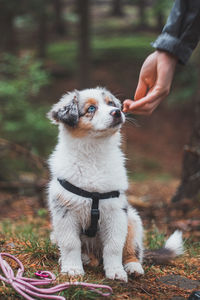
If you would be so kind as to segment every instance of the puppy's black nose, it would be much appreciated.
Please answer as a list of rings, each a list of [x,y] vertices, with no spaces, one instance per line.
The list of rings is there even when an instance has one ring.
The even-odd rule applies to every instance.
[[[120,118],[121,117],[121,113],[120,109],[115,109],[111,110],[110,114],[115,118]]]

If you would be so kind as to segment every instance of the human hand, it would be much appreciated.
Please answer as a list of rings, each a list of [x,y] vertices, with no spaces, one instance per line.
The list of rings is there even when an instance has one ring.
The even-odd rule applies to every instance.
[[[134,101],[128,99],[124,101],[123,106],[123,112],[130,112],[136,114],[146,115],[150,115],[156,108],[165,97],[169,94],[177,60],[174,56],[167,52],[157,50],[153,53],[148,56],[144,62],[140,72],[138,85],[135,94]]]

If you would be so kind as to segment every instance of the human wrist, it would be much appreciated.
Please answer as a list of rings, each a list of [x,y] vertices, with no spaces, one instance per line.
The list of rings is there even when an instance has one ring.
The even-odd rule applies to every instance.
[[[178,58],[173,54],[165,50],[162,50],[158,49],[154,52],[158,53],[156,54],[160,56],[164,56],[166,57],[172,61],[173,61],[175,65],[178,61]]]
[[[164,32],[163,33],[162,32],[152,44],[151,42],[152,47],[158,50],[166,51],[167,52],[176,56],[178,60],[178,63],[185,65],[189,59],[192,53],[192,50],[187,43],[185,43],[179,38],[172,36],[170,33]]]

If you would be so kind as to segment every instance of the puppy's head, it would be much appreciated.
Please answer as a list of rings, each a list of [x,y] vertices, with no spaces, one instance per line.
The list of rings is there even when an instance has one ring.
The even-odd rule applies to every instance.
[[[125,117],[121,110],[121,104],[119,100],[107,90],[103,88],[97,88],[95,89],[88,89],[80,91],[76,90],[65,95],[61,99],[58,103],[53,106],[51,110],[48,114],[49,119],[55,124],[59,124],[59,123],[75,137],[83,137],[88,135],[96,137],[100,136],[111,135],[118,131],[121,126],[125,121]]]

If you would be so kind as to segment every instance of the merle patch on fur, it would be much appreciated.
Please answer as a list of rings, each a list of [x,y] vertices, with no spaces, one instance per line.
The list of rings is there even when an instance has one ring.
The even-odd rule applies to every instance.
[[[58,213],[62,212],[62,217],[63,219],[66,215],[68,211],[68,208],[67,210],[66,205],[62,204],[64,205],[60,204],[56,204],[54,207],[54,208]]]
[[[76,95],[69,105],[65,106],[57,111],[57,112],[55,111],[52,113],[55,120],[60,121],[67,125],[71,127],[76,127],[77,123],[78,123],[79,119],[78,105],[76,99]]]
[[[127,212],[128,208],[126,207],[122,208],[122,209],[127,215]]]
[[[173,252],[171,249],[163,248],[155,250],[145,250],[144,253],[144,258],[145,262],[151,263],[162,264],[166,264],[174,257]]]

